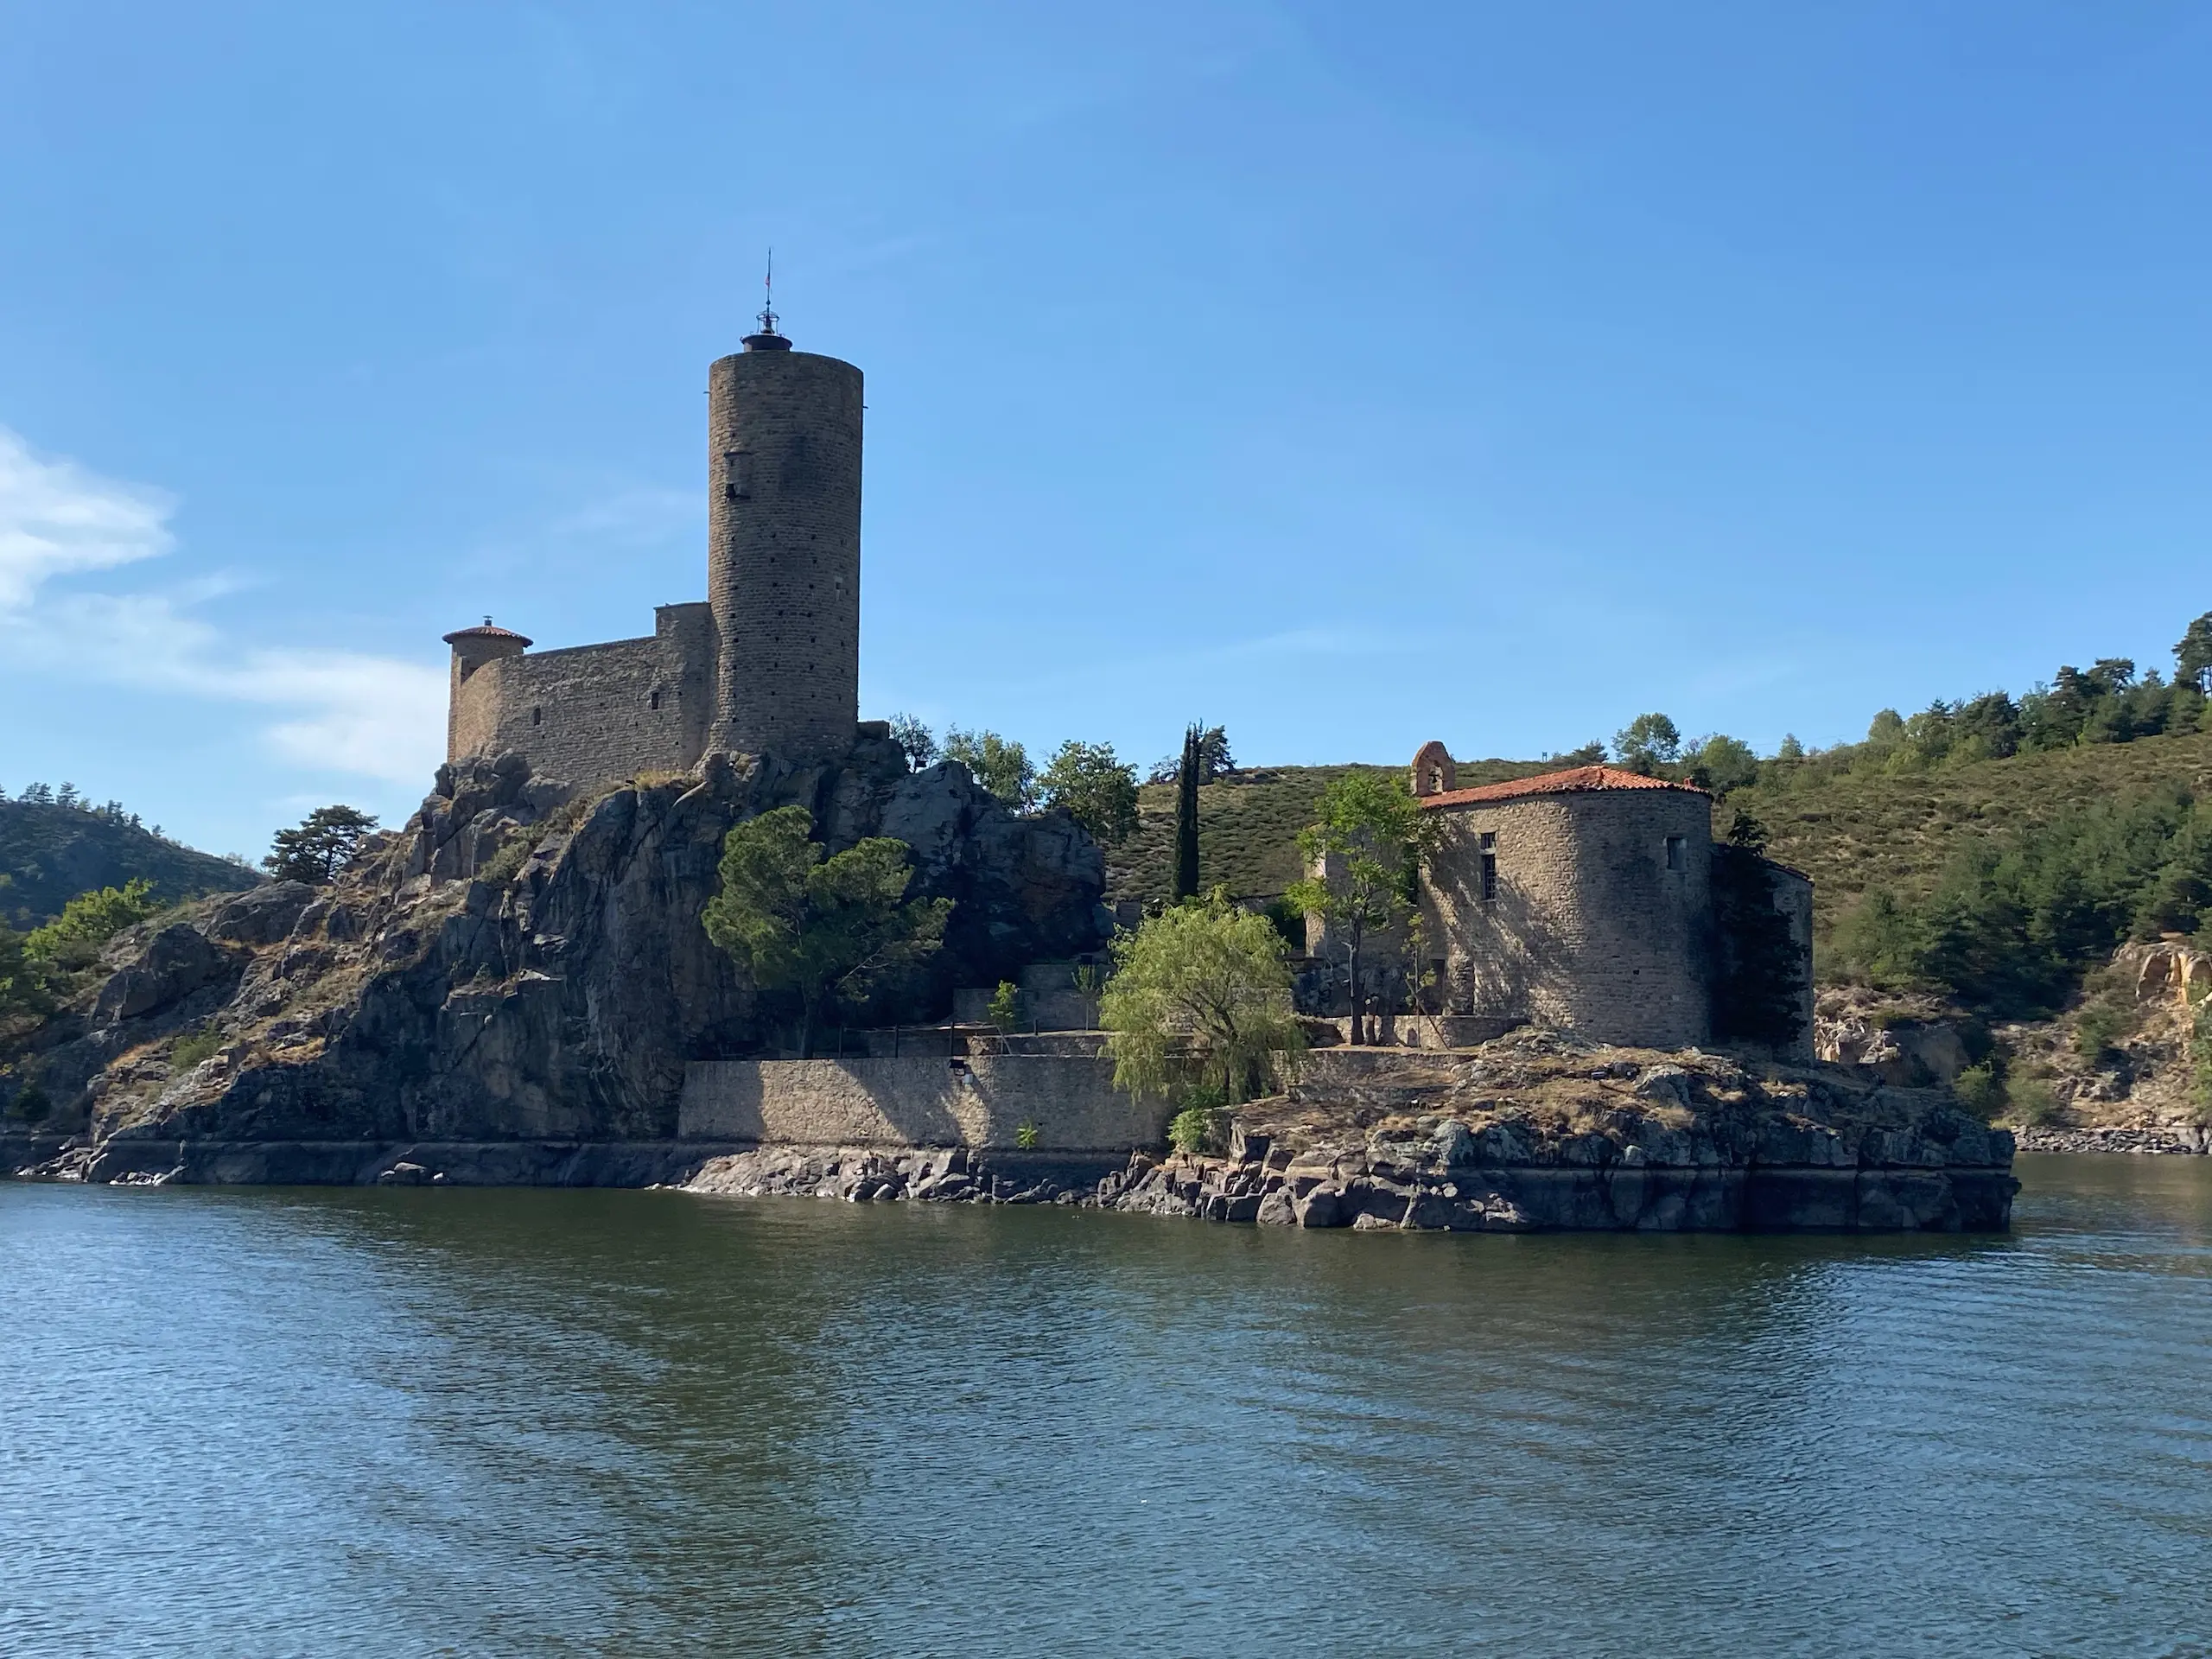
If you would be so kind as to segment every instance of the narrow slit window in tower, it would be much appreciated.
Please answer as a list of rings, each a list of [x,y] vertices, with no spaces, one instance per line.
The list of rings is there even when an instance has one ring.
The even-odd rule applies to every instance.
[[[1480,861],[1479,866],[1480,897],[1484,903],[1494,900],[1497,895],[1497,872],[1496,835],[1492,832],[1481,832],[1479,838]]]
[[[542,724],[542,707],[533,707],[531,713],[531,723],[534,728]]]
[[[662,694],[658,689],[655,689],[649,695],[649,709],[652,710],[658,710],[661,708]]]
[[[1684,858],[1685,838],[1678,834],[1666,837],[1666,868],[1670,871],[1681,871],[1685,868]]]

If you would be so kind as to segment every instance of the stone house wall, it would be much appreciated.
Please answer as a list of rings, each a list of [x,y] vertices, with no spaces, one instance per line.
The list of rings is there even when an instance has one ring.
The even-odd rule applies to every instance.
[[[1441,844],[1424,873],[1422,899],[1433,959],[1442,959],[1446,1004],[1450,1013],[1514,1017],[1599,1040],[1663,1047],[1698,1045],[1710,1037],[1710,1001],[1707,983],[1712,851],[1709,800],[1702,792],[1677,789],[1592,789],[1442,807]],[[1481,897],[1481,836],[1495,836],[1496,897]],[[1669,868],[1669,837],[1677,838],[1679,868]]]

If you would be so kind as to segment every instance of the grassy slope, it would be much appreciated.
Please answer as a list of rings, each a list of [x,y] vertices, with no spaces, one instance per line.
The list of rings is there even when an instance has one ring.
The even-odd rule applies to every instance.
[[[1736,795],[1769,827],[1773,855],[1804,870],[1815,879],[1818,923],[1821,932],[1871,885],[1885,882],[1901,893],[1925,888],[1961,837],[2030,823],[2101,799],[2126,797],[2177,781],[2212,792],[2212,734],[2202,734],[2038,753],[1920,774],[1853,778],[1805,767],[1790,783],[1760,785]],[[1264,781],[1217,784],[1200,790],[1202,886],[1222,884],[1239,896],[1272,896],[1298,876],[1295,834],[1310,821],[1322,787],[1351,766],[1274,767],[1254,774]],[[1136,836],[1109,855],[1113,898],[1164,898],[1170,876],[1174,789],[1165,784],[1141,791],[1141,826]],[[1460,764],[1459,782],[1470,785],[1550,770],[1546,763],[1488,760]],[[1717,828],[1727,823],[1726,806],[1715,815]]]
[[[1251,781],[1222,782],[1199,790],[1201,887],[1224,886],[1236,897],[1268,898],[1279,894],[1301,874],[1295,843],[1297,834],[1312,822],[1319,796],[1331,779],[1356,770],[1390,772],[1402,776],[1404,768],[1338,766],[1254,769]],[[1111,899],[1165,899],[1171,884],[1175,785],[1147,785],[1140,791],[1141,825],[1135,836],[1108,855]],[[1491,760],[1459,763],[1457,779],[1463,788],[1550,770],[1545,763]]]
[[[0,801],[0,874],[8,879],[0,888],[0,919],[18,929],[36,925],[58,915],[68,899],[85,891],[121,885],[142,876],[153,883],[157,896],[172,903],[210,893],[239,891],[259,879],[229,861],[156,837],[146,830],[118,824],[65,806]]]

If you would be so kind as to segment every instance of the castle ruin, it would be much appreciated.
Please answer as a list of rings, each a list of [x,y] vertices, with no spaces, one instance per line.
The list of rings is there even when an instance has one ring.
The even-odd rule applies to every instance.
[[[835,761],[849,753],[857,735],[863,378],[857,367],[834,358],[795,351],[766,311],[740,353],[715,360],[708,372],[709,521],[707,600],[658,607],[654,633],[644,637],[532,653],[531,639],[490,621],[443,636],[452,648],[447,760],[520,753],[536,772],[584,786],[611,782],[648,771],[687,772],[709,750],[773,755],[797,763]]]

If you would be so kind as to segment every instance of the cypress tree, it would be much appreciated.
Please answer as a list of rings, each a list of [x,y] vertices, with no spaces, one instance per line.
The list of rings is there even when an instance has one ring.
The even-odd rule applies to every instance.
[[[1195,724],[1187,728],[1178,778],[1173,899],[1177,903],[1197,897],[1198,891],[1198,792],[1203,761],[1201,726]]]

